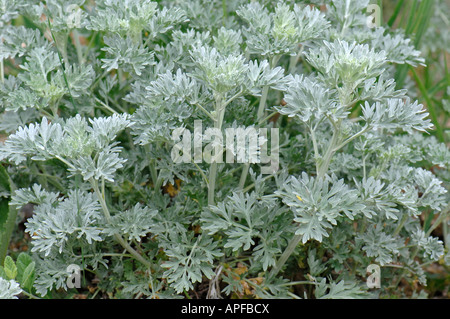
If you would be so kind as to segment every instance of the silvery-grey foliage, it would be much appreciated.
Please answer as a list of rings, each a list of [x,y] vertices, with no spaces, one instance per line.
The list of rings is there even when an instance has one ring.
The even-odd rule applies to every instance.
[[[12,210],[31,205],[34,213],[25,222],[26,232],[31,238],[30,260],[16,262],[22,280],[14,281],[0,267],[0,298],[14,298],[22,291],[47,297],[59,289],[67,289],[67,265],[74,264],[96,275],[99,290],[116,298],[178,298],[201,286],[221,283],[224,289],[216,294],[263,298],[293,297],[289,272],[298,269],[312,290],[299,297],[327,299],[375,297],[365,284],[367,265],[378,264],[388,274],[385,287],[404,279],[426,285],[425,265],[430,262],[448,262],[448,246],[432,232],[448,216],[449,147],[427,134],[434,128],[427,109],[393,78],[397,65],[425,66],[425,60],[410,38],[386,27],[367,28],[367,0],[287,1],[226,1],[188,0],[168,1],[134,0],[68,1],[0,0],[0,56],[2,72],[0,87],[0,130],[10,135],[0,145],[0,160],[15,187],[9,190],[0,184],[1,198],[8,198]],[[172,161],[173,131],[179,127],[191,132],[199,119],[206,128],[221,130],[240,127],[279,129],[279,170],[267,176],[257,164],[207,163],[193,158],[180,165]],[[193,148],[209,146],[199,139],[203,132],[192,132]],[[10,22],[23,15],[29,23],[19,26]],[[377,296],[390,296],[391,290],[382,288]]]

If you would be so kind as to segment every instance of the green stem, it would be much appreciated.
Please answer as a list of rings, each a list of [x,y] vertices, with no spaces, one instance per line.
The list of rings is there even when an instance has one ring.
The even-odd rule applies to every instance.
[[[128,113],[128,111],[126,109],[126,105],[125,108],[120,105],[117,101],[113,99],[109,96],[106,96],[106,100],[113,104],[116,108],[117,109],[121,112],[124,113]],[[109,103],[108,104],[109,106]]]
[[[338,120],[337,124],[336,122],[331,122],[334,128],[333,135],[324,158],[320,162],[316,162],[317,174],[317,179],[319,180],[323,178],[327,172],[333,156],[336,151],[336,146],[339,141],[340,129],[342,120]],[[281,270],[284,265],[302,239],[302,235],[295,235],[290,241],[288,245],[280,257],[275,266],[271,271],[269,275],[269,278],[276,276]]]
[[[209,182],[207,177],[203,171],[199,166],[198,164],[193,161],[192,162],[199,172],[208,186]]]
[[[439,217],[426,233],[427,237],[431,235],[432,231],[440,225],[448,216],[448,214],[450,210],[450,204],[448,204],[446,208],[442,211]],[[414,260],[419,251],[419,246],[416,246],[409,259]],[[398,286],[405,271],[403,269],[403,271],[399,276],[396,281],[394,288],[398,287]]]
[[[367,155],[363,155],[363,159],[362,163],[363,167],[363,179],[366,180],[367,176],[367,174],[366,169],[367,171],[366,165]]]
[[[293,74],[298,63],[302,55],[304,48],[304,46],[302,45],[300,45],[300,48],[297,54],[297,55],[291,57],[288,69],[288,74]]]
[[[384,10],[383,5],[383,0],[378,0],[377,3],[380,9],[380,25],[381,27],[384,23],[383,14]]]
[[[75,29],[74,29],[72,34],[74,39],[74,42],[76,49],[78,61],[78,62],[81,66],[84,62],[83,57],[82,48],[80,40],[80,36],[77,30]]]
[[[208,191],[208,205],[214,205],[215,201],[215,190],[216,180],[218,168],[218,163],[214,161],[214,162],[211,163],[209,177],[208,182],[209,180]]]
[[[38,161],[34,163],[36,164],[32,166],[32,173],[40,177],[39,179],[41,180],[40,183],[46,189],[48,189],[48,180],[47,176],[49,176],[46,171],[44,166],[43,166],[42,162]],[[42,174],[39,172],[42,171]]]
[[[343,18],[343,23],[340,35],[340,38],[344,38],[345,33],[348,27],[349,27],[350,9],[351,2],[350,0],[346,0],[344,17]]]
[[[103,108],[107,110],[113,114],[118,114],[118,112],[113,109],[108,105],[96,97],[95,96],[95,101],[102,105]]]
[[[51,121],[55,120],[54,119],[54,116],[48,112],[42,109],[41,108],[40,112],[43,117],[45,116],[46,117]]]
[[[155,190],[156,191],[160,189],[162,185],[162,181],[159,175],[157,170],[156,159],[154,159],[154,158],[150,160],[150,162],[149,166],[152,179],[154,188]],[[147,153],[149,153],[151,152],[149,144],[148,144],[144,146],[144,147]]]
[[[90,87],[90,92],[93,92],[96,87],[99,83],[101,79],[102,79],[107,75],[108,75],[110,71],[107,68],[100,76],[96,78],[94,82]]]
[[[333,133],[333,135],[328,148],[325,154],[318,167],[318,172],[317,179],[321,179],[324,177],[328,170],[332,158],[336,151],[336,146],[338,142],[339,138],[340,131],[340,127],[342,120],[339,120],[336,128]]]
[[[250,166],[250,163],[245,163],[242,170],[240,179],[238,188],[241,190],[243,190],[248,174]]]
[[[156,171],[156,163],[155,161],[152,165],[152,178],[154,181],[154,189],[157,191],[161,188],[163,181],[160,177],[160,174],[155,175]]]
[[[313,145],[315,161],[316,165],[316,173],[318,176],[319,172],[319,165],[317,165],[318,162],[320,158],[320,156],[318,148],[317,139],[315,133],[315,129],[308,125],[309,130],[310,128],[311,137]]]
[[[216,180],[218,168],[218,164],[214,159],[210,165],[210,169],[208,181],[208,205],[214,205],[215,199],[215,192]],[[225,105],[223,101],[223,96],[218,94],[215,98],[216,100],[215,115],[216,117],[214,123],[214,128],[217,129],[222,130],[222,126],[224,117],[225,109]]]
[[[226,0],[222,0],[222,4],[223,18],[222,22],[223,26],[225,26],[226,20],[228,17],[228,10]]]
[[[98,181],[92,178],[90,180],[91,184],[100,202],[105,218],[108,223],[111,223],[111,216],[105,200],[104,185],[104,180],[102,180],[102,192],[99,190]],[[143,264],[146,268],[151,268],[152,264],[148,261],[128,244],[119,234],[115,234],[114,237],[117,242],[126,250],[137,260]]]
[[[133,256],[128,254],[122,253],[104,253],[100,255],[104,257],[133,257]],[[100,256],[97,254],[93,254],[77,255],[73,254],[72,257],[75,258],[79,259],[88,258],[94,258],[98,256]]]
[[[262,121],[265,117],[265,111],[268,94],[270,86],[265,86],[262,90],[262,94],[258,109],[257,116],[257,122],[261,124]],[[243,167],[240,179],[238,188],[241,190],[244,188],[250,166],[250,163],[246,163]]]
[[[4,71],[4,63],[3,59],[1,59],[0,64],[0,76],[2,84],[4,83],[4,76],[5,78]]]
[[[270,87],[268,86],[264,86],[262,90],[262,94],[259,105],[257,113],[257,121],[258,125],[262,125],[264,121],[269,120],[268,119],[273,116],[271,115],[267,118],[265,112],[267,101],[268,95]],[[250,165],[251,164],[247,163],[243,166],[243,168],[240,179],[238,188],[241,190],[244,188],[250,166]],[[273,56],[270,62],[270,67],[273,68],[276,66],[279,61],[281,57],[281,55],[276,55],[274,56]]]
[[[195,105],[202,111],[211,119],[214,121],[215,119],[210,112],[206,110],[203,106],[198,103],[193,104]]]
[[[265,86],[262,90],[262,94],[259,106],[258,108],[257,117],[258,120],[263,118],[265,115],[265,111],[266,105],[269,89],[270,88],[269,86]]]
[[[317,282],[309,281],[292,281],[294,282],[283,283],[285,284],[280,284],[280,286],[287,286],[304,285],[317,285]]]
[[[91,36],[91,38],[85,50],[85,54],[82,55],[81,59],[83,62],[86,61],[87,57],[88,53],[89,55],[90,49],[94,46],[97,36],[98,32],[94,32]]]
[[[74,108],[75,113],[78,113],[78,110],[72,95],[70,87],[67,78],[63,61],[63,58],[59,49],[58,48],[58,44],[54,35],[52,31],[52,27],[49,17],[47,20],[51,36],[55,44],[55,45],[60,63],[61,69],[63,76],[64,81],[70,97],[70,99]],[[63,49],[63,53],[65,62],[68,67],[69,63],[69,62],[67,54],[67,49]],[[67,46],[66,43],[65,46]]]
[[[56,176],[44,173],[38,173],[40,172],[36,173],[37,176],[41,176],[47,178],[49,183],[56,187],[61,193],[67,192],[65,191],[68,190],[64,187],[62,185],[58,180],[60,179]]]
[[[361,136],[367,132],[371,129],[371,127],[370,125],[366,125],[363,129],[351,137],[346,140],[342,143],[336,147],[334,148],[334,152],[336,152],[342,148],[355,139]]]
[[[404,213],[402,218],[394,232],[393,235],[396,236],[398,235],[406,222],[408,218],[408,214]]]
[[[299,300],[303,299],[293,293],[289,291],[286,293],[293,298],[292,299]]]
[[[76,169],[73,165],[63,158],[58,155],[55,155],[55,158],[59,160],[65,164],[72,169],[76,171]]]
[[[258,121],[259,121],[264,118],[266,105],[268,94],[270,87],[268,86],[264,86],[262,90],[262,94],[258,110],[257,117]],[[277,55],[273,56],[270,62],[270,68],[275,68],[279,61],[281,57],[280,55]]]
[[[269,280],[276,276],[281,270],[284,265],[302,239],[303,235],[294,235],[294,236],[291,240],[286,248],[278,260],[275,266],[270,272],[268,278]]]
[[[156,186],[158,183],[158,175],[155,161],[153,160],[152,159],[150,166],[151,173],[153,184],[156,191]]]
[[[22,290],[22,292],[21,293],[26,296],[30,298],[31,299],[41,299],[41,298],[34,295],[25,291],[26,290]]]
[[[449,211],[450,211],[450,204],[448,204],[446,208],[441,212],[438,218],[428,230],[426,234],[426,236],[430,236],[433,231],[443,222],[447,219]]]
[[[245,193],[247,192],[256,186],[256,183],[252,183],[252,184],[243,189],[242,192]],[[273,175],[269,175],[265,177],[260,181],[258,182],[264,182],[269,179],[275,176]]]
[[[59,117],[58,112],[58,110],[59,100],[55,100],[51,102],[50,108],[52,113],[52,117],[54,118],[58,118]]]

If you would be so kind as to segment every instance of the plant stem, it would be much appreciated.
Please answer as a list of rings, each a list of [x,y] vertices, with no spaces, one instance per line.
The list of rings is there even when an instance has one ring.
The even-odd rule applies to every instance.
[[[430,236],[433,231],[434,230],[443,222],[445,221],[448,216],[448,214],[450,210],[450,204],[448,204],[446,208],[442,211],[437,219],[433,224],[428,230],[426,234],[426,236]]]
[[[41,299],[41,298],[34,295],[25,291],[26,290],[22,290],[22,292],[21,293],[26,296],[30,298],[31,299]]]
[[[81,66],[84,63],[82,51],[82,48],[80,40],[80,36],[77,30],[75,28],[72,33],[77,54],[78,62]]]
[[[262,121],[265,117],[265,113],[266,103],[268,95],[269,90],[269,86],[265,86],[262,91],[262,94],[257,114],[257,122],[261,124]],[[241,190],[244,188],[250,166],[250,163],[246,163],[243,167],[239,183],[239,189]]]
[[[342,121],[343,120],[339,120],[333,132],[333,135],[328,148],[325,154],[318,167],[318,172],[317,179],[321,179],[324,177],[328,170],[332,158],[336,151],[336,146],[339,140],[340,128]]]
[[[149,166],[151,177],[153,182],[154,190],[156,191],[160,189],[163,181],[158,177],[160,177],[157,170],[156,159],[154,158],[150,160]],[[150,145],[148,144],[144,146],[145,151],[149,154],[151,153]]]
[[[254,184],[253,182],[252,184],[243,189],[242,192],[245,193],[252,189],[252,188],[256,186],[255,182]],[[269,175],[265,177],[259,182],[263,182],[275,176],[273,175]]]
[[[111,216],[105,200],[104,185],[104,180],[102,180],[102,192],[99,190],[98,181],[92,178],[91,177],[90,181],[93,188],[99,199],[105,218],[108,223],[111,223]],[[126,250],[137,260],[142,263],[146,267],[151,269],[152,264],[148,261],[128,244],[119,234],[115,234],[114,237],[117,242]]]
[[[55,158],[59,160],[65,164],[69,167],[74,170],[76,170],[74,166],[66,160],[58,155],[55,155]]]
[[[262,95],[259,106],[257,114],[257,122],[259,123],[264,119],[265,115],[266,102],[267,100],[269,90],[269,86],[265,86],[262,91]],[[250,167],[250,163],[246,163],[244,164],[239,183],[239,189],[241,190],[244,188],[248,173]]]
[[[241,190],[244,188],[248,173],[250,166],[250,164],[249,163],[245,163],[242,170],[240,179],[238,188]]]
[[[97,37],[98,32],[94,32],[91,36],[91,37],[88,44],[87,45],[85,50],[85,54],[83,54],[81,59],[84,63],[85,62],[89,53],[91,48],[94,46],[95,42],[95,41]]]
[[[371,127],[370,125],[366,125],[363,129],[351,137],[346,140],[335,148],[334,151],[335,152],[336,152],[342,148],[355,139],[361,136],[367,132],[371,129]]]
[[[450,210],[450,204],[448,204],[446,208],[441,212],[439,217],[435,222],[428,230],[426,234],[427,237],[431,235],[432,231],[440,225],[448,216],[448,214]],[[419,246],[416,246],[415,250],[411,253],[410,260],[414,260],[419,251]],[[400,282],[403,275],[405,271],[403,270],[396,281],[394,288],[396,288]],[[403,269],[407,269],[406,267]]]
[[[398,235],[406,222],[408,218],[408,214],[404,213],[402,218],[394,232],[393,235],[396,236]]]
[[[105,103],[96,97],[95,96],[94,100],[101,104],[103,108],[107,110],[113,114],[118,114],[118,112],[113,109]]]
[[[264,116],[266,105],[269,90],[269,86],[265,86],[262,90],[262,94],[258,109],[257,116],[258,121],[264,117]]]
[[[262,90],[262,94],[258,110],[257,115],[258,122],[263,119],[265,115],[265,111],[268,94],[270,87],[268,86],[264,86]],[[270,68],[274,69],[277,64],[281,57],[282,56],[276,55],[274,56],[273,56],[270,62]]]
[[[1,59],[0,64],[0,76],[2,84],[4,83],[4,76],[5,78],[4,71],[4,61],[5,60]]]
[[[363,155],[363,159],[362,163],[363,167],[363,178],[365,181],[367,177],[366,166],[367,155]]]
[[[292,281],[294,282],[283,283],[285,284],[280,284],[280,286],[286,286],[303,285],[317,285],[317,282],[309,281]]]
[[[203,106],[198,103],[193,104],[195,105],[202,111],[211,119],[214,121],[215,119],[210,112],[206,110]]]
[[[320,156],[318,148],[317,139],[315,133],[315,129],[308,125],[309,130],[310,128],[311,137],[313,145],[314,152],[315,162],[318,163]],[[319,165],[316,165],[316,173],[318,176],[319,172]]]
[[[300,59],[304,49],[304,46],[302,45],[300,45],[300,48],[297,54],[297,55],[291,57],[288,69],[288,74],[294,74],[295,69]]]
[[[270,272],[268,278],[269,280],[275,276],[279,273],[286,262],[302,239],[302,235],[294,235],[294,236],[291,240],[286,248],[280,257],[275,266]]]
[[[268,117],[266,117],[265,110],[267,102],[268,95],[270,87],[268,86],[264,86],[262,90],[262,94],[257,113],[257,120],[258,126],[263,124],[263,122],[269,119],[272,115]],[[241,190],[244,188],[248,173],[250,167],[250,163],[246,163],[243,168],[240,179],[238,188]],[[282,56],[276,55],[271,59],[270,63],[270,67],[273,69],[277,64],[281,57]]]
[[[100,81],[102,79],[107,75],[108,75],[110,71],[107,68],[100,76],[96,78],[94,82],[90,87],[90,92],[93,92],[96,87]]]
[[[54,120],[54,116],[43,109],[40,110],[40,114],[43,118],[44,116],[51,120],[52,121]]]
[[[215,187],[217,172],[217,164],[216,162],[212,162],[210,168],[209,180],[208,191],[208,205],[214,205],[215,201]]]
[[[222,0],[222,8],[223,14],[222,25],[225,26],[227,18],[228,18],[228,10],[226,0]]]
[[[69,60],[67,54],[67,43],[63,43],[63,52],[61,53],[58,47],[58,44],[55,36],[52,31],[52,26],[49,18],[47,18],[49,29],[52,39],[53,39],[60,63],[61,69],[63,76],[64,81],[70,98],[72,104],[74,108],[75,113],[78,113],[78,110],[72,95],[70,87],[67,79],[66,72],[65,73],[66,68],[69,64]],[[64,64],[63,62],[65,62],[65,66]],[[61,55],[62,53],[63,57]]]
[[[323,158],[320,162],[316,162],[317,176],[317,181],[323,178],[327,172],[332,158],[336,151],[336,146],[339,141],[340,130],[342,119],[341,119],[336,122],[331,122],[334,128],[333,135],[327,150]],[[275,267],[271,271],[269,275],[269,279],[277,275],[302,239],[302,235],[294,235],[294,236],[289,243],[277,262]]]
[[[160,183],[158,178],[158,174],[155,160],[153,158],[151,161],[150,167],[152,179],[155,191],[156,190],[160,188]]]
[[[351,2],[350,0],[346,0],[345,3],[345,13],[343,19],[344,20],[341,31],[340,36],[342,38],[344,38],[345,33],[349,25],[347,24],[349,24],[350,12],[349,14]]]
[[[216,160],[212,158],[212,164],[211,162],[208,183],[208,205],[214,205],[215,199],[215,189],[217,173],[218,168],[218,164]],[[226,106],[223,100],[223,96],[219,93],[215,98],[216,102],[215,111],[215,115],[216,117],[214,123],[214,128],[220,130],[222,129],[223,119],[224,119],[225,107]],[[214,154],[215,156],[218,154]]]

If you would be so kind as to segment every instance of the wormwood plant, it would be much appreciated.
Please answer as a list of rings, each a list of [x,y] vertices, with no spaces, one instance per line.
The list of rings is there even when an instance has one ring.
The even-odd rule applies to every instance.
[[[238,1],[60,0],[38,1],[1,0],[0,54],[1,68],[0,98],[2,111],[0,126],[6,137],[0,148],[0,235],[0,297],[68,297],[77,290],[68,287],[71,264],[82,269],[82,286],[77,289],[91,297],[130,298],[227,297],[290,298],[353,298],[426,296],[427,266],[436,262],[448,268],[448,190],[450,153],[446,145],[432,135],[435,124],[413,90],[408,72],[401,71],[426,65],[425,59],[401,29],[393,30],[391,22],[374,28],[367,27],[369,0],[297,1]],[[236,127],[279,128],[279,141],[279,170],[263,175],[259,164],[226,163],[215,161],[175,163],[172,157],[173,145],[172,132],[178,128],[193,129],[195,120],[203,120],[203,126],[223,131]],[[11,238],[17,238],[21,207],[32,205],[33,213],[25,222],[25,234],[31,238],[30,250],[18,256],[7,248]],[[380,266],[380,288],[370,289],[366,284],[369,266]],[[202,139],[205,148],[219,142]]]

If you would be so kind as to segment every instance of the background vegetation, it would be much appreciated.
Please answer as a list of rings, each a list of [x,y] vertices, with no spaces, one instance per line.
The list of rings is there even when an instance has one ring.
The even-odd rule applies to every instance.
[[[413,67],[407,64],[395,65],[395,79],[398,89],[408,88],[410,95],[425,106],[435,129],[429,133],[440,142],[450,145],[450,37],[450,2],[446,0],[380,0],[372,2],[382,7],[382,25],[396,29],[402,29],[407,37],[411,38],[415,48],[422,52],[426,66]],[[24,171],[12,171],[10,162],[0,165],[0,261],[3,266],[0,270],[0,277],[15,277],[26,289],[20,297],[37,299],[38,295],[31,285],[35,264],[29,256],[31,237],[25,230],[25,222],[33,213],[33,205],[26,205],[17,213],[13,206],[9,206],[11,191],[31,186],[36,183],[64,193],[67,185],[77,187],[83,185],[80,175],[70,181],[57,179],[55,172],[64,169],[52,159],[50,163],[27,161]],[[96,77],[92,83],[75,87],[49,109],[38,114],[23,113],[19,118],[12,118],[5,110],[5,104],[1,105],[0,138],[3,142],[15,129],[16,123],[29,124],[27,116],[32,118],[45,116],[50,119],[64,113],[89,113],[93,116],[124,112],[132,114],[137,109],[135,96],[127,95],[132,88],[133,78],[129,72],[111,67]],[[53,289],[44,298],[120,298],[150,296],[159,288],[144,287],[140,281],[148,273],[136,273],[131,261],[115,264],[108,270],[95,271],[84,270],[82,288],[77,290]],[[89,59],[106,58],[108,52],[94,52],[89,49],[103,47],[105,43],[99,32],[85,30],[81,33],[75,29],[66,34],[58,33],[56,20],[54,26],[44,19],[40,25],[23,14],[12,19],[9,24],[39,30],[53,43],[65,43],[58,47],[58,60],[62,63],[67,60],[82,62]],[[183,176],[171,176],[177,169],[168,167],[166,176],[157,176],[156,170],[149,169],[146,180],[130,180],[122,174],[110,188],[111,200],[124,203],[137,202],[144,196],[149,196],[150,188],[158,189],[170,199],[180,195],[192,198],[184,204],[188,209],[203,199],[192,193],[197,189],[183,185]],[[252,298],[265,296],[265,291],[257,291],[263,279],[258,273],[252,273],[251,265],[246,262],[246,255],[242,254],[229,262],[224,262],[220,271],[225,275],[221,284],[202,279],[189,289],[182,289],[181,297],[192,298],[204,298],[211,295],[212,284],[222,289],[226,283],[229,298]],[[413,276],[408,280],[402,279],[398,287],[387,291],[383,298],[399,298],[408,297],[449,298],[450,275],[447,249],[444,257],[425,266],[426,286],[420,285],[419,279]],[[283,284],[293,287],[292,294],[313,296],[312,288],[300,283],[312,281],[304,271],[309,260],[306,250],[295,253],[297,264],[291,263],[285,272],[294,284]],[[446,247],[450,247],[449,225],[447,218],[437,228],[432,228],[439,216],[426,209],[419,217],[424,230],[443,241]],[[237,1],[208,1],[211,9],[221,12],[224,26],[229,17],[236,17]],[[18,63],[11,59],[4,59],[1,68],[4,93],[9,75],[17,76],[21,71]],[[450,171],[432,166],[423,168],[436,174],[445,183],[444,187],[449,191]],[[73,98],[84,91],[93,92],[95,109],[90,112],[87,106],[92,100],[74,102]],[[193,234],[198,234],[200,226],[191,216],[183,215],[180,221],[190,225]],[[150,240],[142,244],[132,240],[137,249],[151,250],[155,244]],[[144,162],[141,167],[124,166],[128,172],[143,170],[156,164]],[[135,147],[129,132],[120,136],[120,140],[131,148]],[[281,94],[274,94],[268,100],[273,106],[283,103]],[[359,104],[352,109],[352,118],[358,117],[362,112]],[[177,247],[166,247],[168,256],[178,254]],[[290,60],[285,57],[279,64],[288,69]],[[158,294],[158,298],[171,297],[174,291]],[[251,190],[259,180],[242,185]],[[98,183],[92,184],[100,193],[105,186]],[[226,184],[233,174],[220,181],[221,185]],[[251,98],[250,103],[254,105],[260,102],[258,98]],[[58,104],[63,100],[67,108],[58,109]],[[157,250],[152,257],[160,258],[163,253]],[[242,105],[236,104],[233,109],[238,114]],[[167,218],[175,219],[169,209],[166,213]],[[155,151],[146,146],[145,152],[151,153]],[[315,260],[315,267],[320,268],[320,261]],[[166,199],[162,199],[159,204],[162,208]],[[129,284],[119,284],[126,278]],[[164,286],[167,282],[161,281],[157,285]],[[115,257],[116,251],[106,258]],[[149,59],[143,52],[142,59]],[[65,73],[61,81],[67,81]],[[194,238],[182,238],[192,242]],[[292,157],[300,156],[293,151]],[[212,246],[210,252],[217,252]],[[5,5],[9,1],[0,1]],[[81,79],[86,75],[79,74]],[[309,1],[315,3],[322,1]]]

